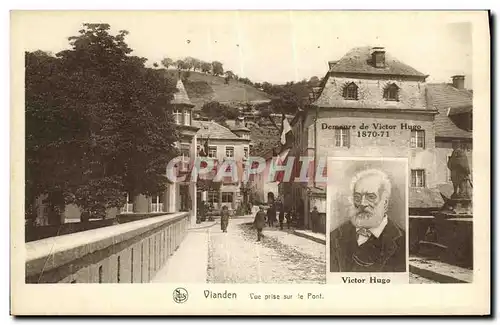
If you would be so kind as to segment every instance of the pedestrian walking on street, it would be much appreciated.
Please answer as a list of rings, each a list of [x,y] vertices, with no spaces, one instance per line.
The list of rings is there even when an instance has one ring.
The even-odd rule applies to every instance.
[[[266,221],[266,214],[264,210],[264,206],[261,205],[259,208],[259,211],[256,213],[254,221],[254,227],[256,228],[257,232],[257,241],[260,241],[262,236],[262,231],[265,225]]]
[[[200,222],[202,222],[206,221],[206,205],[205,201],[201,201],[200,208],[199,206],[200,218]]]
[[[312,229],[313,232],[315,233],[319,232],[319,213],[316,206],[315,205],[311,213]]]
[[[214,221],[213,213],[212,215],[214,208],[213,210],[213,205],[212,205],[209,210],[210,211],[210,215],[208,216],[208,220],[210,221]]]
[[[287,224],[287,228],[290,229],[293,216],[293,210],[289,208],[288,207],[287,212],[285,216]]]
[[[280,230],[283,230],[283,225],[285,212],[284,211],[284,206],[282,202],[281,201],[278,203],[279,215],[279,220]]]
[[[276,218],[276,209],[274,203],[271,203],[271,204],[267,211],[267,215],[268,223],[269,227],[273,227],[274,226],[274,222]]]
[[[221,229],[223,232],[227,232],[227,229],[229,221],[229,213],[228,208],[227,206],[223,206],[221,216]]]

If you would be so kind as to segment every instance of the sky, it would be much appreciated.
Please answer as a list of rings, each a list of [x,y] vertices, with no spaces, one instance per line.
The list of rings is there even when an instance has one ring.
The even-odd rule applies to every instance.
[[[154,11],[107,11],[67,12],[62,11],[38,12],[18,12],[12,21],[23,35],[22,44],[26,51],[40,50],[56,52],[69,47],[67,37],[77,35],[84,22],[96,23],[101,22],[110,24],[113,32],[124,29],[130,32],[125,40],[133,50],[132,54],[147,58],[149,66],[165,57],[176,59],[191,56],[207,61],[217,60],[223,62],[225,70],[230,70],[255,82],[283,83],[289,81],[299,81],[314,76],[323,77],[328,70],[328,61],[339,59],[353,47],[370,45],[385,47],[388,53],[428,76],[427,82],[451,82],[451,75],[462,74],[466,75],[466,87],[472,88],[472,37],[471,24],[458,12],[452,16],[433,12],[370,12],[322,11]]]

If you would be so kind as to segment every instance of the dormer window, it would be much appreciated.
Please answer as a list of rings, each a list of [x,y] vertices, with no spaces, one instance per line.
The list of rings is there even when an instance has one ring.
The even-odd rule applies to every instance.
[[[343,90],[343,97],[348,100],[357,100],[358,98],[358,86],[353,82],[346,85]]]
[[[398,86],[394,84],[389,84],[384,90],[384,99],[388,101],[398,101],[399,99],[399,88]]]

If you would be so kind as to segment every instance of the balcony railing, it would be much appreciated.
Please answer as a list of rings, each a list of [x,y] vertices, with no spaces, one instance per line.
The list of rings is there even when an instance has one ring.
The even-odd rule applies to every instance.
[[[128,203],[126,204],[121,208],[120,212],[123,213],[132,213],[133,211],[133,205],[132,203]]]
[[[163,203],[152,203],[150,207],[150,212],[163,212]]]

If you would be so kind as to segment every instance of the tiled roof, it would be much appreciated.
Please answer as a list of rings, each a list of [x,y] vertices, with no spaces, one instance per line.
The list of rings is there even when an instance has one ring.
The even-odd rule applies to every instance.
[[[438,189],[436,188],[410,188],[409,197],[409,208],[440,208],[444,205],[444,201]]]
[[[351,73],[361,73],[383,75],[393,75],[412,76],[425,77],[426,75],[399,61],[386,52],[385,55],[385,68],[376,68],[371,63],[371,51],[373,47],[369,46],[364,47],[357,47],[352,49],[348,52],[330,68],[330,72]]]
[[[234,120],[226,120],[226,124],[230,127],[231,131],[245,131],[250,132],[250,129],[249,129],[244,125],[245,123],[238,125],[236,125],[236,121]]]
[[[461,113],[472,112],[473,96],[471,91],[466,89],[458,89],[449,84],[443,83],[437,84],[427,84],[427,103],[429,108],[435,108],[439,111],[435,118],[435,132],[437,137],[462,138],[472,138],[472,132],[461,128],[456,124],[452,116]]]
[[[193,121],[193,125],[199,128],[198,132],[196,133],[197,137],[204,138],[217,139],[232,140],[236,140],[243,139],[236,135],[227,128],[213,121]]]
[[[192,107],[194,106],[191,102],[189,98],[183,83],[180,78],[177,82],[176,87],[178,91],[174,93],[174,98],[171,102],[171,104],[182,105],[187,105]]]
[[[453,85],[445,83],[427,83],[427,89],[428,103],[437,108],[460,108],[467,107],[472,108],[473,102],[473,95],[471,91],[466,89],[456,89]]]

